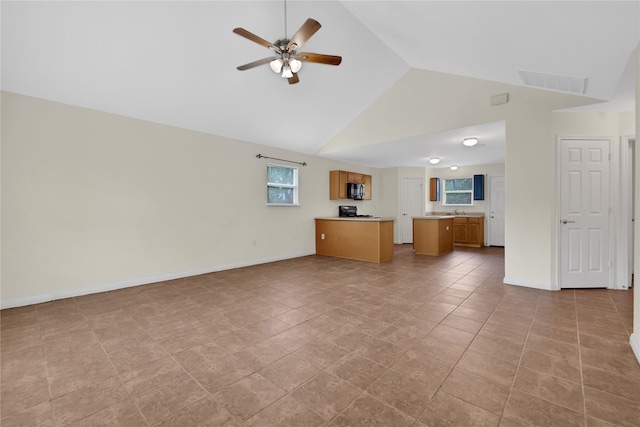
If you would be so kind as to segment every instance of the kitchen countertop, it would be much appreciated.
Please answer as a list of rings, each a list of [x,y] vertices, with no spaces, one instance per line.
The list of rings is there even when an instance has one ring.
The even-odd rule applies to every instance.
[[[432,214],[434,215],[423,216],[419,216],[413,217],[413,219],[418,220],[433,220],[448,219],[452,219],[456,217],[453,215],[440,215]]]
[[[380,222],[393,221],[396,219],[392,217],[317,217],[314,219],[321,220],[325,220],[348,221],[359,221],[376,222]]]
[[[428,212],[426,215],[427,217],[432,216],[444,216],[463,217],[484,218],[486,213],[482,212],[465,212],[456,214],[452,212]]]

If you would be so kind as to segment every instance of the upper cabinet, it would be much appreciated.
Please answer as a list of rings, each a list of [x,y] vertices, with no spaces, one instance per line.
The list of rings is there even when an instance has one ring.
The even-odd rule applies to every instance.
[[[364,184],[363,178],[362,174],[350,172],[346,172],[347,176],[347,183]]]
[[[430,178],[430,201],[440,201],[440,179],[438,178]]]
[[[357,173],[353,172],[335,170],[330,172],[330,200],[348,199],[347,194],[347,184],[364,184],[364,195],[363,200],[372,200],[372,179],[371,175]]]

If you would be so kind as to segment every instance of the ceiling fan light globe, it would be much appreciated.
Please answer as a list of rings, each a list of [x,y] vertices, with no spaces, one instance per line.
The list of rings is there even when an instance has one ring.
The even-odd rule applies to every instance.
[[[289,78],[293,77],[293,74],[290,66],[289,65],[285,65],[282,70],[282,77],[285,78]]]
[[[282,69],[283,63],[283,61],[279,58],[276,59],[270,62],[270,67],[274,73],[280,73]]]
[[[290,59],[289,63],[291,71],[294,73],[296,73],[300,70],[302,66],[302,62],[300,60],[296,59]]]

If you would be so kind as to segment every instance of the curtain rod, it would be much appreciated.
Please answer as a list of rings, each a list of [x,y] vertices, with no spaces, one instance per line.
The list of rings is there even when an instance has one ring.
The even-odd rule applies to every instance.
[[[257,154],[256,157],[257,158],[262,158],[275,160],[292,163],[297,164],[304,166],[308,165],[307,164],[306,162],[300,162],[283,159],[276,158],[270,157],[265,156],[261,154]]]

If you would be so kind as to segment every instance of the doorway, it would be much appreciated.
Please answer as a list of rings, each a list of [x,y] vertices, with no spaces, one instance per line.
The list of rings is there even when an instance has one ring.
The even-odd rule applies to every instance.
[[[505,178],[502,176],[497,176],[493,177],[490,177],[490,206],[489,231],[490,233],[489,246],[500,246],[504,247],[505,243]]]
[[[609,246],[609,212],[610,208],[609,189],[609,163],[610,141],[606,139],[560,139],[559,144],[559,177],[560,181],[559,204],[559,283],[561,288],[608,288],[610,283]]]
[[[401,200],[402,218],[401,222],[402,232],[402,243],[413,243],[413,216],[425,216],[425,205],[423,199],[424,195],[422,178],[402,178],[401,183]]]

